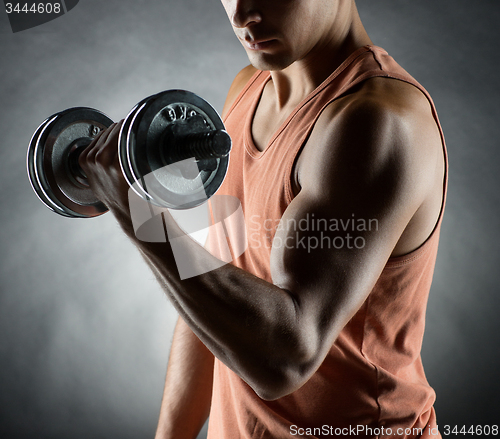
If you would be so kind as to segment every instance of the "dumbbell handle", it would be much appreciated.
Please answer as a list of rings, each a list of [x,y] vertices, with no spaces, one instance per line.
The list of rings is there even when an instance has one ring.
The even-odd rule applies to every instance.
[[[224,130],[214,130],[202,133],[196,133],[183,136],[170,137],[165,140],[165,143],[171,143],[163,149],[171,153],[165,158],[166,164],[169,164],[194,157],[197,160],[226,157],[229,153],[231,148],[231,140],[229,134]],[[69,152],[67,161],[69,170],[73,177],[82,185],[88,186],[87,177],[79,164],[79,157],[85,148],[94,140],[88,136],[75,141]]]
[[[172,163],[193,157],[197,160],[226,157],[229,153],[231,148],[231,138],[225,130],[213,130],[207,132],[190,134],[180,137],[175,137],[169,147],[164,149],[170,151],[167,161]],[[172,141],[168,137],[167,142]]]
[[[83,170],[79,164],[79,158],[84,149],[93,141],[93,138],[88,137],[84,137],[75,141],[69,150],[67,158],[67,163],[68,169],[71,175],[75,178],[77,182],[84,186],[89,186],[88,184],[87,177]]]

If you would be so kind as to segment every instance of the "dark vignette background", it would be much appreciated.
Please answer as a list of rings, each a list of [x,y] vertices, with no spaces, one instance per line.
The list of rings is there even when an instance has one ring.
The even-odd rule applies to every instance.
[[[233,34],[218,0],[113,1],[81,0],[77,7],[60,18],[33,29],[12,34],[6,14],[0,12],[0,95],[1,99],[0,210],[0,438],[13,438],[152,438],[154,434],[175,313],[132,245],[125,239],[110,214],[93,220],[71,220],[56,216],[43,207],[32,192],[25,174],[25,152],[34,129],[50,114],[72,106],[90,106],[102,110],[116,120],[122,118],[142,98],[167,88],[183,88],[196,92],[221,110],[226,92],[236,72],[248,62]],[[437,393],[436,407],[439,425],[500,424],[500,387],[498,378],[500,334],[497,315],[499,286],[499,156],[500,120],[497,46],[500,3],[496,0],[357,0],[361,16],[374,42],[387,50],[430,91],[437,106],[448,143],[450,159],[450,189],[439,254],[429,305],[423,355],[427,376]]]

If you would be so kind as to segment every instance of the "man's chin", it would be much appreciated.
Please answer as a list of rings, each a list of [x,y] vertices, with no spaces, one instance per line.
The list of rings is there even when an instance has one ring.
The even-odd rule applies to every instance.
[[[292,64],[294,60],[285,59],[284,57],[280,57],[276,55],[272,55],[263,53],[258,54],[254,53],[250,53],[247,51],[248,58],[250,62],[256,69],[264,71],[278,71],[283,70]]]

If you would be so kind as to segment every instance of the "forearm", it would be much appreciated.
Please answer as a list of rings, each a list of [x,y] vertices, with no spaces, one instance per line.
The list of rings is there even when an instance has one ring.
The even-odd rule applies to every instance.
[[[307,358],[307,345],[302,334],[301,323],[294,299],[289,292],[229,264],[201,275],[187,279],[180,280],[176,267],[172,247],[167,243],[145,243],[135,239],[134,241],[151,265],[155,267],[156,274],[164,289],[181,316],[193,331],[213,353],[217,357],[240,376],[261,396],[266,399],[272,399],[289,390],[290,383],[295,380],[290,376],[297,372],[293,366],[300,364],[302,371]],[[201,273],[205,264],[211,265],[213,256],[193,241],[185,240],[185,252],[190,255],[190,261],[196,263]],[[177,225],[168,223],[170,233]],[[166,221],[173,221],[170,216],[166,215]]]
[[[211,353],[188,327],[180,317],[176,326],[170,354],[160,415],[155,439],[195,439],[209,414],[212,389],[214,357]]]

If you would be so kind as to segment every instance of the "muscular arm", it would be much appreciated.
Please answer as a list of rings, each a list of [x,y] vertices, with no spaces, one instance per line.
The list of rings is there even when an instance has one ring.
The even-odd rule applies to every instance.
[[[370,96],[362,100],[348,100],[338,107],[329,108],[319,121],[304,151],[299,174],[301,189],[287,209],[282,219],[283,224],[297,223],[306,216],[347,221],[353,217],[377,220],[378,228],[359,232],[367,244],[361,248],[344,248],[337,250],[276,246],[271,254],[272,284],[229,264],[191,279],[179,280],[171,245],[139,242],[134,236],[125,208],[116,206],[116,198],[100,187],[95,166],[90,163],[85,167],[97,196],[111,207],[125,231],[157,269],[166,293],[184,320],[210,351],[243,379],[264,399],[276,399],[301,387],[317,369],[342,328],[359,308],[371,290],[408,224],[435,187],[430,182],[434,181],[442,158],[439,141],[419,143],[422,138],[435,138],[435,124],[430,115],[397,100],[390,104]],[[202,266],[215,258],[193,241],[187,240],[185,249],[191,260]],[[169,215],[163,217],[170,234],[184,235]],[[297,239],[315,237],[315,231],[298,231]],[[276,237],[287,239],[291,231],[285,227],[278,230]]]
[[[213,366],[214,358],[210,351],[206,348],[183,321],[179,318],[176,327],[170,354],[162,404],[155,439],[195,439],[209,414],[212,388]]]

